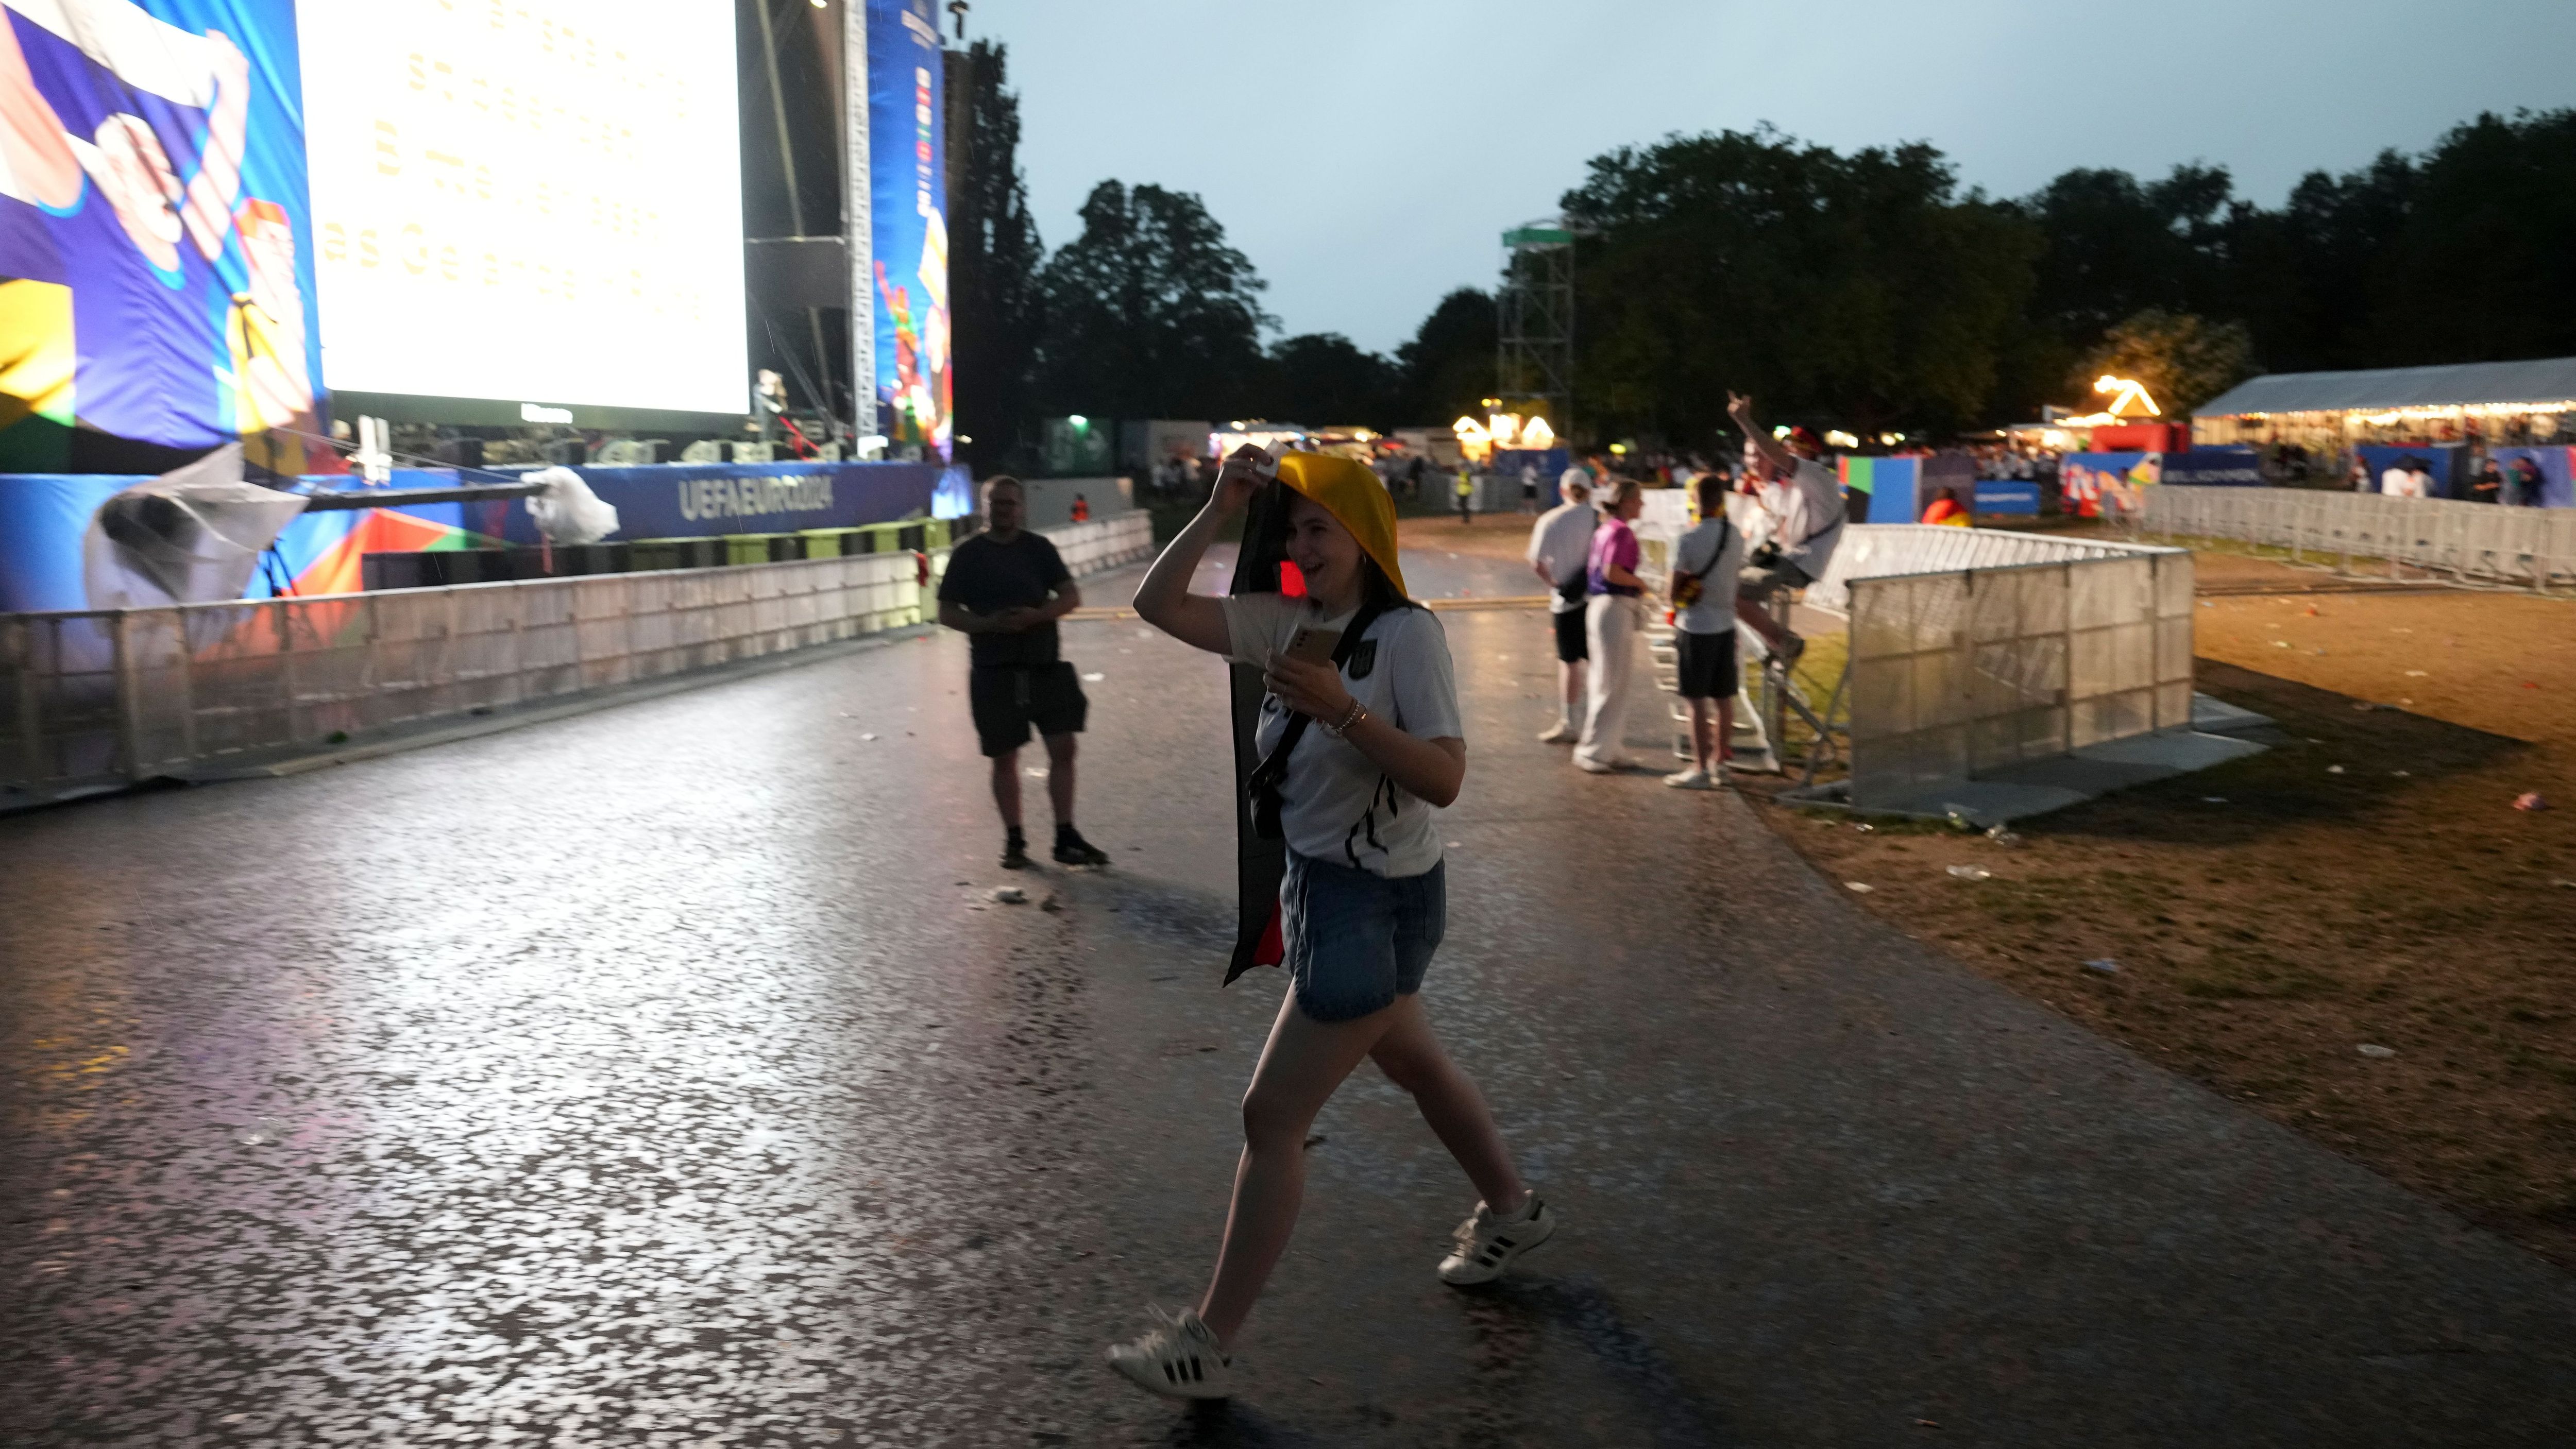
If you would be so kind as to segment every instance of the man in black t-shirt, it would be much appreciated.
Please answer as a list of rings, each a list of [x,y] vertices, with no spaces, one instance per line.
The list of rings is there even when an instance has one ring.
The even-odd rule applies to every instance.
[[[1002,866],[1022,870],[1029,865],[1023,829],[1018,755],[1035,726],[1049,757],[1048,787],[1056,825],[1053,859],[1067,865],[1107,865],[1109,857],[1083,839],[1074,826],[1076,735],[1083,729],[1088,706],[1071,663],[1059,660],[1057,620],[1081,605],[1081,595],[1051,540],[1024,529],[1025,493],[1017,479],[1000,475],[985,483],[986,530],[953,549],[938,594],[940,623],[970,636],[969,701],[982,752],[992,761],[992,791],[1007,831]]]

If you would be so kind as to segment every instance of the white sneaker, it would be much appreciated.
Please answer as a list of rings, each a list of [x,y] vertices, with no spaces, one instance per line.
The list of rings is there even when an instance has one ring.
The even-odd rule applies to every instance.
[[[1631,767],[1631,762],[1624,758],[1609,760],[1577,753],[1574,757],[1574,763],[1585,772],[1598,775],[1619,773]]]
[[[1474,1213],[1454,1231],[1455,1248],[1441,1262],[1437,1271],[1445,1283],[1462,1286],[1486,1283],[1498,1278],[1517,1257],[1546,1241],[1556,1229],[1558,1219],[1533,1192],[1520,1215],[1509,1219],[1497,1218],[1486,1204],[1480,1202]]]
[[[1679,772],[1664,776],[1662,783],[1668,787],[1687,790],[1711,790],[1718,787],[1712,776],[1697,765]]]
[[[1112,1366],[1142,1387],[1164,1395],[1193,1399],[1219,1399],[1231,1396],[1230,1359],[1222,1353],[1215,1337],[1193,1308],[1174,1317],[1156,1308],[1150,1310],[1159,1324],[1132,1341],[1111,1347],[1106,1354]]]
[[[1570,743],[1580,738],[1580,732],[1576,728],[1561,721],[1538,734],[1537,739],[1544,743]]]

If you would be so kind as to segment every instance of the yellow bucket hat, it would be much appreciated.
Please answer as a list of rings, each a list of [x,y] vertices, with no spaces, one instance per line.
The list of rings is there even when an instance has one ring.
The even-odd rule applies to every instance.
[[[1278,471],[1282,482],[1330,512],[1353,536],[1366,555],[1383,570],[1400,595],[1410,598],[1398,561],[1396,521],[1391,496],[1372,470],[1353,460],[1335,455],[1291,452],[1281,458]]]

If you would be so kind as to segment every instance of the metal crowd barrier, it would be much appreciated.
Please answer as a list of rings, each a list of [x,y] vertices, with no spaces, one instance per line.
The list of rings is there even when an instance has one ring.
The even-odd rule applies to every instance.
[[[874,554],[776,563],[110,611],[0,614],[0,808],[169,775],[227,757],[322,746],[359,733],[559,699],[849,639],[922,622],[927,601],[912,554]],[[1048,531],[1073,573],[1097,572],[1151,553],[1151,518],[1136,514]]]
[[[2190,726],[2193,688],[2193,558],[2184,550],[2127,549],[2088,557],[1848,578],[1850,799],[1859,808],[1895,808],[1935,787],[2111,741]]]
[[[1848,649],[1838,708],[1828,702],[1819,717],[1825,728],[1848,736],[1849,802],[1861,809],[1903,809],[1941,786],[2093,745],[2190,725],[2193,675],[2193,558],[2184,549],[1943,526],[1848,524],[1825,575],[1804,590],[1805,603],[1848,615]],[[1669,547],[1687,521],[1678,501],[1651,496],[1637,529],[1659,586]],[[1746,683],[1739,708],[1756,713],[1762,749],[1776,750],[1783,721],[1751,640],[1745,641]]]
[[[2289,549],[2295,558],[2328,557],[2347,567],[2353,558],[2371,558],[2472,579],[2518,584],[2545,591],[2554,584],[2576,583],[2576,509],[2532,509],[2462,501],[2289,489],[2172,486],[2145,489],[2140,529],[2165,536],[2226,538]]]

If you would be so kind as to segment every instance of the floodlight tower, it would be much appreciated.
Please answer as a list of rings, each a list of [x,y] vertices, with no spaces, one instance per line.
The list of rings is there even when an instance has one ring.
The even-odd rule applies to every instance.
[[[1572,438],[1571,403],[1575,316],[1573,277],[1574,233],[1560,218],[1546,218],[1509,229],[1501,236],[1507,253],[1503,281],[1497,297],[1498,342],[1496,395],[1502,411],[1545,417],[1558,438]]]

